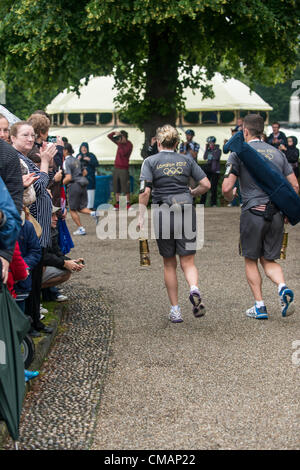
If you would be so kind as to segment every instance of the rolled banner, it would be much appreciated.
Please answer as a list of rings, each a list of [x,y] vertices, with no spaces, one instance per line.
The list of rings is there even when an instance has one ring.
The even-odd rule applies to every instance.
[[[270,199],[277,207],[288,219],[291,225],[296,225],[300,220],[300,198],[291,185],[286,179],[275,165],[263,155],[257,151],[247,143],[244,140],[242,131],[238,131],[224,146],[225,151],[229,150],[236,153],[238,157],[244,164],[258,186],[268,195]]]

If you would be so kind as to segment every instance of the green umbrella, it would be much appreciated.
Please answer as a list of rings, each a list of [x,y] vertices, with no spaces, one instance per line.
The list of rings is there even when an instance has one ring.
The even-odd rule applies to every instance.
[[[30,327],[30,321],[28,317],[24,315],[8,292],[7,287],[2,285],[0,295],[0,418],[5,421],[9,432],[13,440],[17,441],[19,437],[19,424],[25,390],[24,371],[24,365],[21,354],[21,349],[20,345],[23,339]]]

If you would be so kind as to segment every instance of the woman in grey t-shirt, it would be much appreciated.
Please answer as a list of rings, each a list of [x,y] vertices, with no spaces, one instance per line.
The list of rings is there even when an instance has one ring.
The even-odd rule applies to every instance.
[[[193,313],[197,317],[203,316],[205,312],[198,286],[198,272],[194,262],[196,238],[196,214],[192,203],[193,197],[207,192],[210,188],[210,183],[204,172],[195,161],[185,155],[176,153],[175,150],[179,142],[179,135],[176,129],[169,124],[157,129],[156,135],[159,153],[148,157],[143,163],[140,176],[141,186],[139,200],[141,206],[140,215],[140,226],[144,225],[144,215],[152,189],[152,200],[155,205],[154,212],[154,223],[156,240],[159,250],[164,262],[164,278],[171,306],[169,317],[170,321],[178,323],[183,321],[178,303],[178,284],[176,271],[177,265],[176,255],[179,255],[180,264],[190,288],[189,298],[193,306]],[[189,179],[191,175],[199,185],[193,189],[189,188]]]

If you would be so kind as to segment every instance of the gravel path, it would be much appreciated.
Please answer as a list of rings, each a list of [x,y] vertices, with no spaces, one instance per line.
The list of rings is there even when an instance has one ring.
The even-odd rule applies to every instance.
[[[40,377],[34,381],[33,387],[25,399],[20,429],[20,449],[31,450],[42,450],[85,449],[89,447],[93,433],[106,370],[110,344],[112,337],[112,323],[104,301],[100,301],[99,293],[96,289],[83,288],[75,284],[72,288],[65,288],[64,292],[72,298],[69,305],[70,313],[66,316],[60,333],[41,371]]]
[[[24,440],[24,448],[72,448],[113,449],[300,449],[299,414],[299,381],[300,367],[293,364],[293,343],[300,340],[300,326],[299,309],[291,318],[281,319],[276,289],[268,279],[264,280],[264,295],[270,320],[262,322],[246,318],[244,311],[253,304],[244,273],[244,261],[237,254],[239,234],[239,208],[214,208],[205,210],[205,246],[195,257],[200,275],[200,285],[207,308],[207,316],[196,320],[191,313],[187,287],[179,269],[180,304],[185,319],[182,324],[171,324],[167,318],[169,307],[163,280],[162,262],[154,241],[150,241],[151,268],[139,268],[138,242],[127,240],[97,240],[92,221],[85,217],[87,236],[77,238],[73,256],[83,256],[86,261],[85,272],[74,275],[69,284],[72,298],[72,313],[69,317],[70,326],[63,332],[51,354],[36,388],[26,402],[21,434]],[[299,256],[300,230],[298,226],[289,228],[288,258],[283,264],[288,284],[299,298],[300,260]],[[112,330],[114,324],[113,342],[111,346]],[[75,228],[70,220],[70,231]]]

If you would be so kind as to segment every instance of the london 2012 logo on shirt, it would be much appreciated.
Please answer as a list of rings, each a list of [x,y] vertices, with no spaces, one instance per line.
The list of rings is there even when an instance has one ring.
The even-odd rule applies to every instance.
[[[164,175],[168,176],[181,175],[183,173],[183,169],[182,167],[176,168],[177,167],[172,167],[170,168],[164,168],[163,173]]]
[[[257,151],[263,155],[269,160],[273,160],[274,158],[275,150],[271,149],[257,149]]]

